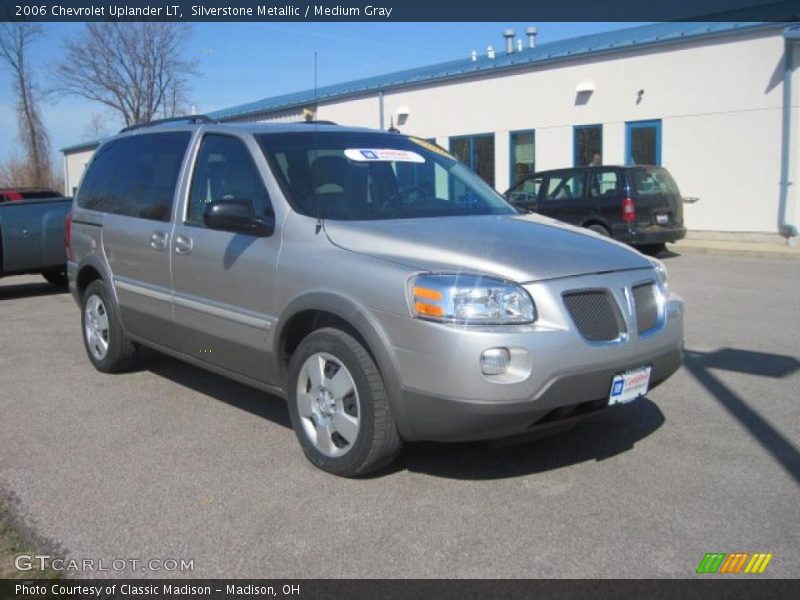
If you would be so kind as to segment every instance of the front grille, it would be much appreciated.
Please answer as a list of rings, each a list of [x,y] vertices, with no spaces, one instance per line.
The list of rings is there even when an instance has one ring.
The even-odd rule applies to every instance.
[[[651,283],[635,286],[632,291],[636,314],[637,328],[640,334],[652,329],[658,324],[658,306],[655,285]]]
[[[568,292],[563,295],[564,303],[575,324],[583,337],[591,342],[608,342],[617,340],[626,329],[624,321],[616,302],[607,290],[583,290],[581,291]]]

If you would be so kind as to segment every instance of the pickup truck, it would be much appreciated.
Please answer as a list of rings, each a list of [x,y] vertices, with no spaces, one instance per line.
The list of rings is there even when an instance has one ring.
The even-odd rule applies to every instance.
[[[72,199],[67,197],[32,199],[0,203],[0,277],[23,274],[40,273],[50,283],[61,286],[66,285],[66,258],[64,234],[65,219],[71,209]]]

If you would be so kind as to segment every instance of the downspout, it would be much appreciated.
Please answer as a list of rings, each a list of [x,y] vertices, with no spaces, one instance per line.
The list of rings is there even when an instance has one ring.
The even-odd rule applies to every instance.
[[[65,179],[64,186],[65,192],[64,196],[70,196],[69,183],[69,175],[67,154],[64,153],[63,161],[64,179]]]
[[[783,30],[783,36],[785,40],[784,57],[782,124],[781,169],[779,204],[779,229],[781,234],[787,237],[790,245],[797,244],[798,229],[787,217],[788,194],[789,188],[792,183],[789,178],[791,150],[792,110],[792,84],[794,43],[800,39],[800,28],[791,25]]]
[[[384,128],[384,94],[383,90],[379,90],[379,127],[382,131]]]

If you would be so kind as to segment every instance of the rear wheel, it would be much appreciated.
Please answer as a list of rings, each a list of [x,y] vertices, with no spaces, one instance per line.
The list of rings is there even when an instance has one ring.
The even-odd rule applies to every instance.
[[[586,228],[599,234],[606,237],[611,237],[610,231],[606,227],[600,224],[594,223],[586,226]]]
[[[63,287],[67,286],[68,281],[66,271],[65,269],[55,269],[57,270],[47,271],[42,273],[43,278],[54,286]]]
[[[135,360],[137,347],[125,334],[106,285],[102,280],[95,280],[88,285],[83,295],[82,302],[82,325],[84,344],[90,360],[99,371],[107,373],[117,372],[130,368]]]
[[[648,244],[639,246],[638,249],[643,253],[648,255],[655,256],[666,250],[666,243],[659,243],[657,244]]]
[[[298,440],[307,458],[317,467],[340,476],[353,477],[376,471],[392,462],[399,452],[402,445],[392,414],[382,377],[370,354],[354,337],[338,329],[325,328],[314,332],[302,341],[292,356],[289,367],[289,415]]]

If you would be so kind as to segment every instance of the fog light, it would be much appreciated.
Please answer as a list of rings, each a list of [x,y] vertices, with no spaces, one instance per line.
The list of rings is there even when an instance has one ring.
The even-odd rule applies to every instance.
[[[510,351],[506,348],[493,348],[485,350],[482,354],[480,360],[482,373],[486,375],[501,375],[507,372],[510,365]]]

